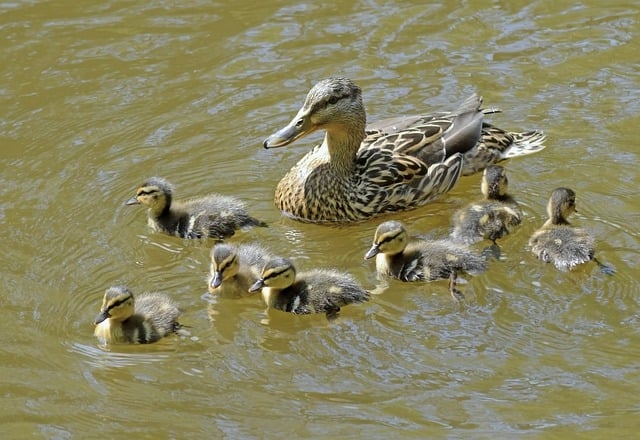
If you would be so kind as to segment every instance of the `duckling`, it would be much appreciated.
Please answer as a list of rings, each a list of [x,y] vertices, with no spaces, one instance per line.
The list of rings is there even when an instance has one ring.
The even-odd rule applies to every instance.
[[[553,190],[547,205],[548,220],[531,237],[528,244],[533,254],[539,259],[548,263],[553,263],[556,268],[562,271],[570,270],[587,261],[594,260],[603,272],[610,275],[614,273],[613,269],[603,264],[595,258],[595,240],[586,230],[572,226],[567,220],[568,216],[577,211],[575,202],[576,196],[575,192],[568,188],[561,187]]]
[[[157,177],[152,177],[142,184],[137,190],[136,195],[127,201],[125,205],[136,205],[140,204],[148,206],[148,224],[152,231],[165,233],[189,239],[210,237],[223,239],[234,235],[236,230],[240,228],[254,226],[266,226],[266,224],[250,216],[247,212],[243,203],[234,197],[212,194],[202,197],[178,201],[173,201],[173,187],[167,180]]]
[[[478,274],[487,269],[486,261],[467,247],[448,240],[428,240],[409,237],[403,224],[398,221],[385,221],[378,226],[375,233],[372,246],[365,255],[365,259],[376,257],[376,268],[380,277],[392,277],[404,282],[423,281],[431,281],[439,279],[449,279],[449,290],[456,302],[465,297],[455,289],[457,274],[462,271],[472,274]]]
[[[272,257],[263,267],[260,278],[250,287],[249,291],[254,292],[261,289],[263,298],[268,307],[287,312],[299,314],[325,313],[328,319],[332,319],[336,317],[342,306],[354,303],[361,303],[370,300],[370,293],[364,289],[355,281],[351,275],[331,269],[316,269],[298,274],[292,262],[286,258],[278,257]]]
[[[211,263],[210,276],[208,282],[208,289],[210,293],[225,296],[240,296],[248,293],[249,289],[260,276],[266,260],[270,254],[267,250],[256,244],[244,244],[237,246],[225,243],[218,243],[210,251]]]
[[[368,125],[360,88],[348,78],[329,78],[319,82],[309,91],[302,107],[290,123],[267,138],[262,145],[267,149],[283,147],[317,130],[326,130],[324,141],[309,151],[281,180],[276,189],[274,200],[277,207],[286,215],[297,220],[320,223],[339,223],[361,221],[380,214],[417,208],[452,189],[461,175],[471,174],[484,169],[487,165],[513,157],[531,154],[544,149],[545,136],[541,131],[510,132],[495,127],[484,121],[485,115],[500,112],[494,109],[481,109],[482,98],[474,93],[454,111],[394,118]]]
[[[451,237],[454,241],[465,244],[472,244],[484,239],[490,239],[495,245],[495,241],[511,232],[513,228],[521,223],[522,211],[516,201],[507,193],[508,187],[508,181],[505,169],[498,165],[491,165],[484,169],[481,185],[481,189],[484,199],[470,204],[459,210],[452,216],[453,228]]]
[[[181,327],[177,320],[181,312],[177,306],[168,296],[158,293],[148,293],[139,295],[135,301],[133,294],[126,286],[116,286],[106,289],[100,313],[96,316],[94,333],[104,344],[117,343],[152,343],[176,331]]]

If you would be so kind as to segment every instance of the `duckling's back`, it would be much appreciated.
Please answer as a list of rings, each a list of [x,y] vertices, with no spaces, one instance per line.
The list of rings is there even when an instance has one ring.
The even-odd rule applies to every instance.
[[[408,245],[405,251],[407,255],[415,255],[414,264],[416,268],[422,268],[423,272],[423,279],[429,281],[448,278],[454,272],[466,272],[472,274],[482,273],[488,267],[484,258],[465,246],[460,245],[448,240],[437,240],[433,241],[423,240],[415,240]]]
[[[157,293],[146,293],[136,296],[135,309],[135,314],[122,323],[124,337],[131,343],[152,343],[178,330],[180,326],[177,320],[181,313],[178,307],[170,298],[165,295]]]
[[[273,298],[270,306],[277,309],[298,314],[321,313],[335,313],[341,307],[349,304],[367,302],[370,298],[370,293],[364,289],[348,274],[328,269],[316,269],[298,274],[295,281],[290,287],[279,292],[278,296]]]
[[[232,236],[237,229],[254,226],[266,226],[265,223],[249,215],[243,202],[233,197],[216,194],[212,194],[207,196],[174,202],[174,208],[176,212],[184,212],[188,220],[184,226],[185,233],[178,234],[188,236],[188,232],[197,237],[204,237],[208,236],[222,238]]]
[[[453,217],[453,230],[450,236],[455,242],[465,244],[473,244],[483,239],[488,239],[494,241],[508,234],[513,228],[521,223],[522,212],[517,204],[509,204],[492,200],[487,200],[474,203],[456,212]]]
[[[539,230],[530,238],[529,245],[533,253],[542,261],[553,263],[556,268],[564,271],[572,269],[578,265],[593,259],[595,251],[595,242],[593,237],[589,233],[582,229],[572,227],[568,225],[552,225]]]

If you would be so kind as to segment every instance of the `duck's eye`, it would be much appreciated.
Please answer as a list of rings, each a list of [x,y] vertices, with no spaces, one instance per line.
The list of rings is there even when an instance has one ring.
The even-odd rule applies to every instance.
[[[339,100],[340,98],[336,96],[333,96],[329,98],[328,103],[332,105],[336,104]]]

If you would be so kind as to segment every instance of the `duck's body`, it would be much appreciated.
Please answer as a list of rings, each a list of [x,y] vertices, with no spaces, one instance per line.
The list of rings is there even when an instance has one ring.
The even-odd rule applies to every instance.
[[[309,152],[292,168],[278,184],[275,195],[276,206],[285,214],[296,219],[311,222],[348,222],[362,220],[387,212],[406,210],[420,206],[452,188],[462,174],[468,174],[481,170],[489,164],[511,157],[533,153],[542,149],[545,136],[540,132],[512,133],[501,130],[484,122],[484,115],[495,111],[481,109],[481,98],[476,95],[471,96],[454,112],[443,112],[430,115],[403,117],[381,121],[366,128],[366,116],[359,88],[350,80],[343,78],[330,78],[315,85],[308,94],[303,106],[291,123],[265,140],[265,148],[281,147],[317,130],[326,130],[324,141]]]
[[[533,234],[529,241],[529,245],[533,254],[542,261],[553,264],[558,269],[564,271],[570,270],[581,264],[594,259],[595,249],[595,240],[588,232],[583,229],[571,226],[567,220],[568,216],[576,211],[575,204],[575,192],[567,188],[557,188],[552,193],[547,206],[547,211],[549,218],[542,227]]]
[[[515,199],[507,193],[508,183],[505,169],[498,165],[490,165],[484,170],[481,189],[485,199],[470,204],[457,211],[453,216],[453,228],[451,237],[454,241],[465,244],[472,244],[484,239],[488,239],[494,242],[506,235],[521,223],[522,211]]]
[[[208,284],[210,293],[228,297],[235,297],[249,294],[249,289],[260,276],[266,261],[271,253],[257,244],[244,244],[237,246],[225,243],[218,243],[211,249],[211,269]]]
[[[361,303],[370,300],[370,293],[361,287],[349,274],[329,269],[316,269],[297,274],[294,266],[287,258],[275,257],[267,261],[258,280],[254,284],[250,290],[256,291],[261,289],[263,298],[268,307],[286,312],[297,314],[304,314],[325,313],[329,319],[335,317],[343,306],[354,303]]]
[[[135,299],[129,288],[118,286],[107,289],[100,312],[95,320],[94,334],[104,344],[131,343],[152,343],[179,329],[180,325],[177,320],[181,313],[178,307],[168,296],[158,293],[147,293],[139,295]]]
[[[136,191],[136,195],[127,201],[127,205],[142,204],[148,206],[148,224],[151,230],[190,239],[212,237],[221,239],[234,235],[237,229],[254,226],[265,226],[264,223],[250,216],[241,201],[233,197],[216,194],[211,194],[206,196],[182,200],[173,200],[173,186],[163,178],[153,177],[144,182]]]

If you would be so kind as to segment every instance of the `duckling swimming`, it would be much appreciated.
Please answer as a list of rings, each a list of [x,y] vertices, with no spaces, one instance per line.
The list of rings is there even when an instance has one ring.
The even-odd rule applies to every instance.
[[[211,237],[221,239],[234,235],[237,229],[254,226],[266,226],[266,224],[250,216],[241,201],[233,197],[215,194],[179,201],[173,201],[173,187],[167,180],[157,177],[152,177],[142,184],[136,191],[136,195],[127,201],[125,205],[135,205],[140,204],[148,206],[148,224],[152,231],[164,233],[190,239]]]
[[[486,261],[480,256],[467,247],[448,240],[428,240],[409,237],[403,224],[397,221],[387,221],[380,224],[375,233],[372,246],[365,255],[365,259],[376,257],[376,268],[379,276],[396,278],[401,281],[431,281],[439,279],[450,279],[449,291],[457,302],[463,295],[454,288],[458,272],[463,271],[472,274],[483,272],[487,266]]]
[[[349,274],[330,269],[316,269],[298,274],[292,262],[286,258],[278,257],[273,257],[266,263],[258,280],[250,287],[249,291],[253,292],[261,289],[263,298],[268,307],[296,314],[326,313],[327,318],[332,319],[336,317],[342,306],[354,303],[361,303],[370,300],[370,293],[362,288]]]
[[[455,241],[464,244],[472,244],[487,238],[493,242],[511,232],[513,228],[521,223],[522,211],[516,201],[507,193],[508,187],[508,181],[505,169],[498,165],[490,165],[484,170],[481,185],[481,189],[484,199],[470,204],[457,211],[452,218],[453,230],[450,237]]]
[[[394,118],[366,126],[366,115],[360,88],[347,78],[330,78],[318,82],[308,93],[303,106],[287,126],[274,133],[264,141],[264,148],[283,147],[317,130],[326,130],[324,142],[310,150],[280,181],[275,192],[275,205],[286,215],[295,219],[310,222],[350,222],[363,220],[383,213],[412,209],[423,205],[451,189],[461,176],[483,170],[487,165],[509,158],[534,153],[543,149],[545,137],[539,130],[520,133],[506,131],[493,126],[484,121],[485,115],[499,111],[481,109],[482,99],[474,94],[462,103],[455,111]]]
[[[225,296],[239,296],[248,294],[249,289],[260,276],[266,260],[270,257],[270,252],[256,244],[244,244],[237,246],[225,243],[218,243],[211,250],[211,267],[208,287],[209,293]]]
[[[548,263],[553,263],[556,268],[563,271],[570,270],[581,264],[591,260],[595,261],[605,274],[614,274],[613,269],[600,263],[595,257],[595,240],[586,230],[572,226],[567,220],[568,216],[577,211],[575,202],[576,194],[572,189],[560,187],[554,190],[551,195],[547,205],[548,220],[533,234],[528,243],[533,254],[539,259]]]
[[[176,321],[181,313],[176,304],[168,296],[158,293],[148,293],[139,295],[136,300],[131,292],[127,287],[117,286],[106,289],[101,309],[95,320],[96,327],[93,334],[105,344],[120,343],[152,343],[178,330],[181,325]]]

